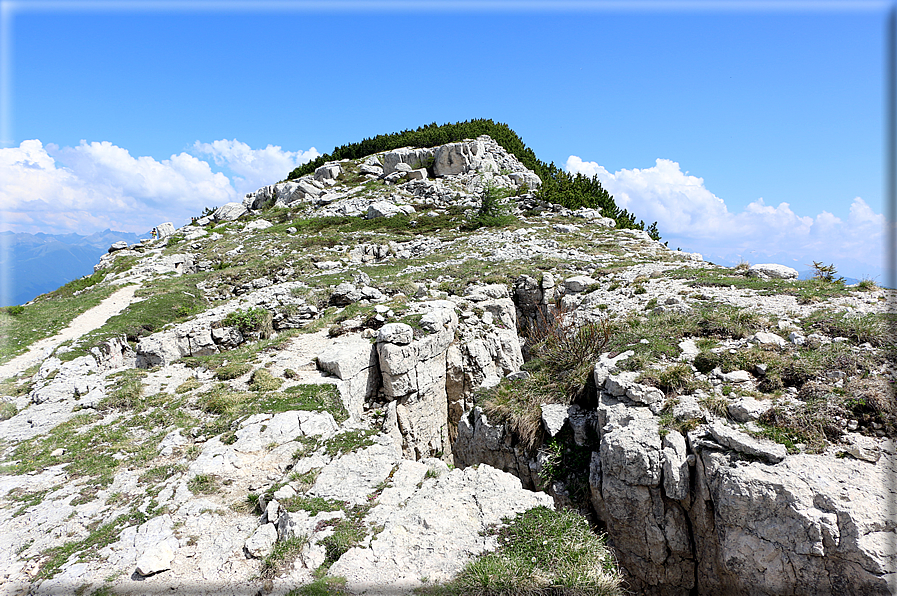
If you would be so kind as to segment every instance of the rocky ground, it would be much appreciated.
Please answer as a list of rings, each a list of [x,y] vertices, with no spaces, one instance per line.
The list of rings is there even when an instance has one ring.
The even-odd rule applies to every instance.
[[[400,150],[320,167],[315,175],[267,187],[179,229],[161,224],[162,239],[113,246],[92,275],[0,317],[5,342],[0,358],[0,594],[311,593],[309,586],[360,593],[401,593],[451,582],[471,560],[501,545],[489,528],[537,506],[578,511],[609,540],[629,591],[645,594],[885,594],[894,589],[897,518],[895,512],[894,293],[867,282],[851,287],[826,279],[799,281],[788,267],[746,264],[732,270],[703,262],[699,255],[674,251],[639,230],[619,230],[593,209],[570,210],[537,200],[538,178],[487,137],[437,148]],[[483,217],[482,197],[498,188],[508,213]]]

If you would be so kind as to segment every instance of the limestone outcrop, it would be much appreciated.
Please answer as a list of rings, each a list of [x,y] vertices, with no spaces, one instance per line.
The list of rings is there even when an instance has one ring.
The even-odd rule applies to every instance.
[[[307,176],[262,187],[239,202],[224,204],[178,230],[162,224],[163,238],[114,248],[97,263],[96,275],[25,307],[70,330],[32,342],[33,352],[3,356],[0,402],[0,593],[289,593],[324,576],[343,576],[350,593],[393,594],[452,579],[468,562],[499,545],[489,526],[538,505],[575,510],[606,534],[632,594],[780,596],[890,593],[897,584],[897,520],[890,481],[897,470],[897,408],[893,396],[893,337],[884,322],[894,315],[894,291],[804,283],[779,264],[725,269],[667,247],[642,230],[620,229],[597,208],[570,209],[541,199],[539,177],[487,136],[432,148],[405,148],[322,164]],[[515,223],[506,227],[480,226],[476,218],[484,188],[499,188]],[[94,324],[88,307],[111,293],[127,302]],[[742,281],[749,276],[776,280],[774,293]],[[7,328],[40,339],[42,330],[15,324]],[[561,354],[545,349],[547,337],[561,340]]]

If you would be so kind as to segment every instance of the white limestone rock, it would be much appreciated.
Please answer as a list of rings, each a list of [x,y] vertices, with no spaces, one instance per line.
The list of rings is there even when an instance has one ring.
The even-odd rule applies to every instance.
[[[577,293],[585,291],[590,287],[597,283],[597,280],[585,275],[581,275],[568,278],[564,281],[564,286],[568,292]]]
[[[554,437],[560,432],[568,418],[568,410],[569,406],[561,404],[541,404],[541,415],[543,424],[550,437]]]
[[[244,204],[239,202],[229,202],[217,208],[212,216],[215,222],[225,222],[234,221],[247,213],[248,211]]]
[[[342,172],[342,167],[337,163],[328,163],[317,168],[314,173],[314,179],[319,181],[328,180],[326,179],[335,180]]]
[[[554,507],[549,495],[523,490],[517,478],[486,465],[443,472],[438,478],[424,480],[420,488],[413,488],[427,470],[419,464],[408,469],[409,474],[398,470],[394,478],[395,492],[374,507],[368,517],[369,523],[384,527],[367,546],[352,548],[330,568],[329,573],[347,578],[347,589],[354,592],[374,589],[380,593],[406,593],[421,585],[423,577],[432,582],[445,582],[452,578],[471,558],[496,546],[495,538],[485,535],[484,528],[536,506]]]
[[[377,393],[380,382],[377,348],[370,341],[359,334],[349,334],[334,339],[319,353],[316,359],[318,368],[334,375],[342,381],[338,385],[344,407],[353,419],[357,419],[361,416],[365,400]]]
[[[499,173],[499,169],[492,154],[486,151],[485,143],[481,140],[477,139],[443,145],[435,149],[433,170],[436,177],[441,177],[466,173],[472,171]]]
[[[409,205],[396,205],[387,201],[376,201],[368,206],[365,216],[366,219],[372,219],[384,217],[390,217],[401,214],[405,215],[409,215],[415,211],[413,206]]]
[[[744,423],[750,421],[756,421],[767,411],[772,407],[772,403],[765,401],[759,401],[749,396],[742,396],[735,400],[727,406],[728,414],[737,422]]]
[[[156,226],[159,240],[175,235],[175,229],[173,223],[169,222],[165,222]]]
[[[277,531],[275,523],[266,523],[258,528],[246,541],[245,545],[245,549],[249,556],[258,559],[264,558],[270,554],[277,540]]]
[[[258,230],[263,230],[271,227],[274,225],[269,221],[262,219],[258,219],[260,220],[255,220],[247,224],[244,228],[244,232],[250,232]]]
[[[171,564],[176,552],[169,543],[166,541],[158,544],[147,549],[138,559],[136,563],[136,569],[137,573],[144,577],[149,576],[171,569]]]
[[[368,495],[373,492],[374,488],[386,479],[395,467],[402,459],[402,452],[394,445],[378,443],[357,451],[342,455],[322,470],[308,494],[319,497],[344,501],[351,505],[366,504]]]
[[[723,446],[748,455],[762,458],[772,463],[778,463],[786,458],[787,451],[784,445],[767,441],[756,439],[720,421],[713,421],[709,427],[709,431],[717,442]]]
[[[687,461],[687,449],[684,437],[678,431],[669,431],[663,438],[663,485],[665,494],[670,498],[676,500],[685,500],[689,495],[689,467]]]
[[[785,339],[775,333],[765,332],[759,332],[752,335],[748,338],[748,341],[760,344],[771,344],[779,347],[783,347],[788,344]]]
[[[413,328],[406,324],[402,323],[386,323],[378,332],[377,341],[399,345],[405,345],[410,344],[413,339]]]
[[[782,279],[786,280],[798,278],[798,273],[795,269],[779,264],[756,264],[749,267],[748,271],[748,275],[752,277],[758,277],[762,279]]]

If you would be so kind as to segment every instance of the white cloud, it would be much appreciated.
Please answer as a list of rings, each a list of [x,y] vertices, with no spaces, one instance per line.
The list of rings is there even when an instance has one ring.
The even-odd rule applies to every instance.
[[[281,147],[269,145],[263,149],[251,149],[249,145],[239,141],[222,139],[208,143],[195,142],[193,148],[196,153],[210,156],[216,165],[228,168],[234,175],[232,181],[240,197],[261,187],[283,179],[291,171],[297,167],[320,156],[317,150],[313,147],[306,151],[284,151]]]
[[[224,166],[234,174],[232,180],[224,173],[214,171],[209,162],[187,153],[175,154],[161,161],[146,156],[134,157],[125,149],[108,142],[81,142],[78,146],[61,148],[51,143],[44,145],[40,140],[26,140],[17,147],[0,149],[0,230],[57,233],[74,232],[86,234],[107,228],[142,233],[165,221],[172,221],[177,226],[200,214],[204,208],[242,199],[246,193],[284,178],[287,172],[319,155],[316,150],[290,152],[274,146],[256,150],[237,140],[194,144],[197,152],[211,155],[215,166]]]
[[[874,212],[861,197],[854,198],[846,221],[825,210],[815,216],[799,215],[785,201],[776,206],[767,205],[762,198],[750,203],[739,213],[731,213],[724,201],[705,187],[703,179],[683,172],[677,162],[658,158],[654,167],[642,169],[624,169],[611,173],[600,165],[571,155],[566,164],[567,171],[597,177],[619,205],[647,222],[657,221],[660,234],[674,246],[703,253],[709,259],[731,260],[741,258],[756,262],[765,257],[789,258],[790,265],[801,269],[812,260],[845,264],[840,271],[848,276],[880,275],[883,263],[884,216]]]
[[[164,221],[182,223],[202,210],[202,206],[220,204],[234,199],[236,193],[225,175],[213,172],[207,163],[185,153],[173,155],[167,160],[157,161],[150,157],[132,157],[127,150],[107,142],[82,142],[76,147],[60,148],[52,144],[45,146],[38,140],[27,140],[16,147],[0,149],[0,201],[4,228],[19,231],[69,232],[88,233],[107,228],[141,233]]]

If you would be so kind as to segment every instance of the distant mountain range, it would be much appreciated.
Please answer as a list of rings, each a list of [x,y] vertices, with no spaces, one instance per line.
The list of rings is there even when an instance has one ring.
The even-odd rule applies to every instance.
[[[32,234],[26,233],[0,232],[0,271],[4,288],[0,289],[0,306],[24,304],[41,294],[51,291],[68,282],[93,272],[93,267],[114,242],[123,240],[131,244],[139,242],[141,236],[131,233],[107,230],[86,236],[73,233],[56,235],[43,233]],[[149,237],[149,232],[141,237]]]

